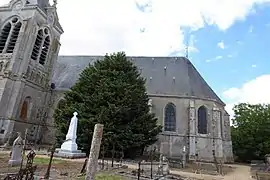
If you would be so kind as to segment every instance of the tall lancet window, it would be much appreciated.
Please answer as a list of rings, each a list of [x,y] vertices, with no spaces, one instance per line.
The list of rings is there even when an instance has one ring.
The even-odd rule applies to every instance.
[[[207,134],[207,110],[205,106],[201,106],[198,110],[198,133],[201,134]]]
[[[39,63],[43,65],[44,65],[48,54],[50,43],[50,37],[48,36],[47,35],[43,43],[42,50],[40,56]]]
[[[43,29],[40,29],[37,34],[34,46],[32,51],[31,58],[31,59],[36,60],[38,59],[36,58],[38,58],[41,47],[41,46],[43,39]]]
[[[32,60],[38,60],[39,64],[44,65],[45,65],[49,50],[51,42],[50,36],[49,34],[49,30],[47,28],[43,28],[38,31],[35,42],[32,52],[31,57]]]
[[[0,53],[13,53],[15,47],[17,42],[22,25],[22,24],[16,16],[5,23],[3,27],[1,28],[0,39]]]
[[[170,103],[166,105],[165,110],[164,126],[164,131],[176,131],[176,114],[175,105],[171,103]]]

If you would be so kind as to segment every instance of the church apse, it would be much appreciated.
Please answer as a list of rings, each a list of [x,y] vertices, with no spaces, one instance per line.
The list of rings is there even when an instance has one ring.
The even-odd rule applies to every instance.
[[[200,160],[213,161],[213,139],[217,139],[215,132],[221,131],[221,128],[216,127],[213,131],[212,124],[212,110],[215,104],[219,107],[220,111],[224,111],[225,104],[221,100],[204,80],[188,59],[183,57],[140,57],[128,57],[138,68],[141,74],[146,80],[146,85],[147,93],[151,99],[151,111],[155,114],[158,119],[158,123],[163,125],[163,130],[158,137],[158,141],[155,145],[160,152],[169,158],[179,158],[183,156],[183,147],[185,146],[187,149],[186,153],[189,160],[195,160],[197,154]],[[75,84],[79,77],[80,72],[90,64],[103,58],[102,56],[59,56],[54,72],[52,81],[56,86],[54,94],[60,97],[64,97],[64,92],[69,90]],[[226,143],[226,146],[220,145],[230,153],[232,149],[230,140],[221,142],[220,137],[214,144]],[[220,148],[216,148],[217,155],[222,155]],[[232,157],[232,154],[226,154],[226,159],[223,154],[224,160]],[[55,109],[57,105],[59,98],[55,98]],[[225,126],[222,131],[225,137]]]

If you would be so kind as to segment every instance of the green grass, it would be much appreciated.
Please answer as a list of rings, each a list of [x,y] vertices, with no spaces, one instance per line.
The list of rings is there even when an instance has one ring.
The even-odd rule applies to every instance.
[[[124,178],[120,176],[107,174],[108,173],[99,173],[95,178],[95,180],[124,180]]]
[[[127,180],[123,177],[119,176],[106,173],[98,173],[95,178],[95,180]],[[76,180],[85,180],[85,177],[81,177]]]
[[[36,157],[35,156],[34,161],[33,163],[38,165],[49,164],[50,158],[46,158]],[[52,162],[52,164],[59,164],[65,162],[63,160],[53,159]]]

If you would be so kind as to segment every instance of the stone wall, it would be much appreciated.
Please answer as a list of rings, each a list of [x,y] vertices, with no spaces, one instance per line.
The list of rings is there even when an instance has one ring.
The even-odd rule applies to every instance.
[[[225,161],[229,160],[230,161],[233,159],[231,142],[230,137],[229,126],[223,126],[227,123],[227,119],[226,113],[223,106],[211,100],[182,97],[158,96],[150,96],[153,104],[152,111],[157,115],[159,124],[164,125],[164,110],[165,106],[169,103],[173,103],[176,108],[176,123],[177,125],[176,132],[165,132],[161,133],[159,140],[157,143],[159,148],[162,153],[170,158],[175,159],[179,159],[179,157],[182,157],[182,152],[183,146],[187,146],[187,154],[189,154],[193,147],[195,154],[197,154],[199,159],[205,161],[213,161],[213,150],[215,150],[215,156],[219,158],[224,158]],[[198,122],[197,111],[200,106],[204,106],[207,108],[208,130],[208,134],[198,134],[197,124]],[[192,125],[194,129],[194,134],[190,134],[189,113],[189,109],[191,101],[194,105],[194,124]],[[213,116],[213,113],[218,110],[221,113],[219,117]],[[189,141],[191,137],[194,138],[194,142]],[[224,138],[223,140],[222,134],[227,134]],[[223,142],[226,141],[226,144],[223,148]],[[190,143],[195,143],[192,147]],[[226,154],[225,156],[224,151]]]
[[[216,130],[212,128],[213,108],[219,108],[222,116],[221,120],[223,121],[227,118],[223,118],[225,112],[223,106],[218,104],[213,101],[209,100],[195,99],[191,99],[194,101],[195,111],[195,143],[195,151],[198,155],[198,159],[205,161],[213,161],[213,154],[212,150],[215,149],[217,156],[223,157],[224,153],[224,161],[230,161],[233,159],[232,154],[232,148],[230,139],[222,140],[221,133],[216,132],[222,130],[228,132],[227,127],[224,128],[216,126]],[[150,96],[150,97],[152,100],[152,112],[156,114],[159,124],[164,125],[164,110],[165,106],[169,103],[173,103],[176,108],[176,123],[177,125],[176,132],[163,132],[159,135],[159,139],[156,145],[160,152],[162,152],[166,156],[171,159],[180,159],[183,155],[183,147],[186,146],[187,152],[187,156],[190,150],[190,145],[189,137],[190,139],[189,126],[189,113],[188,109],[190,105],[190,98]],[[201,105],[207,106],[208,112],[208,134],[202,135],[197,133],[197,114],[196,112]],[[50,110],[49,116],[51,119],[47,121],[54,122],[52,117],[54,110],[58,105],[59,101],[64,98],[63,94],[66,90],[56,90],[53,94],[53,100],[54,102]],[[43,142],[51,142],[48,139]],[[221,123],[220,126],[225,123]],[[223,142],[225,143],[223,146]]]

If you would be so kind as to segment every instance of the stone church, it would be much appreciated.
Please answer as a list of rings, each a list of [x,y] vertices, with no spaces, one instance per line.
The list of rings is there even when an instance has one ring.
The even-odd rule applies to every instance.
[[[53,142],[55,133],[53,119],[54,110],[61,102],[64,97],[63,93],[71,88],[78,78],[80,72],[90,63],[102,58],[102,56],[58,56],[60,45],[60,36],[64,32],[59,22],[56,6],[58,1],[54,0],[53,6],[49,4],[48,0],[11,0],[8,5],[0,7],[0,125],[0,141],[3,145],[16,131],[24,133],[27,128],[28,139],[34,143],[48,144]],[[216,157],[228,162],[233,161],[232,146],[230,130],[230,119],[228,113],[224,110],[225,105],[201,76],[189,60],[183,57],[137,57],[129,57],[138,67],[142,74],[146,79],[147,93],[149,94],[151,110],[158,118],[159,122],[163,127],[163,131],[159,136],[159,140],[156,145],[160,152],[168,157],[178,159],[182,157],[185,148],[188,160],[197,159],[207,161],[213,161],[213,151]]]

